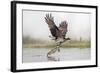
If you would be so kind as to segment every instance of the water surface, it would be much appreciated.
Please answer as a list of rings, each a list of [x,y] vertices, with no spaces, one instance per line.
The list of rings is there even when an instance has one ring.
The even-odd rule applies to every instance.
[[[61,61],[76,60],[86,60],[91,59],[91,49],[89,48],[60,48],[60,52],[57,52],[48,57],[47,54],[49,50],[50,52],[50,49],[42,48],[23,48],[23,59],[22,59],[24,63],[36,62],[40,62],[55,61]]]

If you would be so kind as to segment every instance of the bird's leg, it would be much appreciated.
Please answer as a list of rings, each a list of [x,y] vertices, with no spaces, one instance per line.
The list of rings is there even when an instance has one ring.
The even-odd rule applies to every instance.
[[[60,43],[58,48],[58,52],[60,52],[61,43]]]
[[[58,43],[57,46],[58,52],[60,52],[61,43]]]
[[[60,46],[58,44],[57,50],[58,48],[58,52],[60,52]]]

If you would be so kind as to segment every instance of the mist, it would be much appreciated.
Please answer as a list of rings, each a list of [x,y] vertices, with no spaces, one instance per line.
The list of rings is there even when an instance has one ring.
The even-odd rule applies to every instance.
[[[59,12],[48,12],[44,11],[46,12],[42,11],[28,11],[24,10],[23,13],[23,35],[26,36],[30,36],[31,38],[42,39],[46,40],[50,40],[49,36],[51,35],[49,28],[47,24],[48,23],[46,23],[44,18],[46,14],[51,13],[54,18],[55,25],[56,24],[59,28],[59,24],[63,21],[67,21],[68,23],[68,31],[66,35],[66,37],[70,37],[72,39],[78,39],[76,40],[80,39],[80,37],[83,39],[90,40],[91,36],[91,14],[79,13],[75,13]]]

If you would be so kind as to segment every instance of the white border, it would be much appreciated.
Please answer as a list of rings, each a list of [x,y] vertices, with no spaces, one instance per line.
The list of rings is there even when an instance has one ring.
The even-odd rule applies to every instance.
[[[16,23],[17,27],[17,33],[16,31],[17,39],[17,45],[16,49],[17,55],[16,54],[17,60],[16,58],[17,64],[16,62],[17,66],[17,70],[26,69],[31,69],[46,68],[59,67],[63,67],[78,66],[91,65],[95,65],[96,61],[95,62],[96,58],[96,48],[95,48],[96,46],[95,41],[96,43],[95,37],[96,39],[95,35],[96,31],[95,32],[96,24],[95,26],[96,21],[95,17],[96,13],[94,12],[96,12],[94,8],[86,8],[70,7],[65,6],[67,7],[52,6],[38,5],[19,4],[17,4],[17,25]],[[35,63],[37,62],[33,63],[22,63],[22,9],[26,9],[37,10],[42,10],[40,9],[44,10],[48,10],[49,9],[51,11],[66,11],[79,12],[77,11],[82,12],[89,12],[93,15],[90,16],[92,16],[91,29],[91,60],[73,61],[75,62],[71,61],[55,62],[49,62]]]

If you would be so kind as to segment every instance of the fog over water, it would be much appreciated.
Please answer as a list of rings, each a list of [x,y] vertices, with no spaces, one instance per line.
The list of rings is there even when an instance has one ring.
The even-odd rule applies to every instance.
[[[67,13],[63,12],[51,12],[35,11],[23,11],[23,35],[26,36],[28,36],[26,35],[33,37],[31,38],[36,38],[41,39],[41,38],[43,39],[50,40],[48,36],[52,34],[50,32],[48,26],[46,23],[44,18],[46,14],[51,13],[54,18],[54,21],[57,26],[60,26],[58,25],[62,22],[60,21],[67,21],[68,23],[68,34],[67,32],[66,37],[69,37],[73,39],[80,39],[81,36],[83,39],[88,39],[86,40],[90,39],[91,33],[91,28],[90,30],[91,26],[91,14],[79,13],[69,13],[65,12]]]

